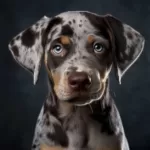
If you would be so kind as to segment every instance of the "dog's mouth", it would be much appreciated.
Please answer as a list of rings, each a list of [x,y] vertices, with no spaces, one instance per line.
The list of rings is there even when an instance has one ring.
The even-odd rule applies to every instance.
[[[90,94],[86,94],[80,93],[74,97],[71,98],[67,101],[70,103],[72,103],[77,106],[82,106],[87,105],[93,102],[94,101],[100,100],[102,95],[103,94],[99,91],[100,92]]]
[[[93,90],[95,92],[87,91],[82,91],[70,92],[72,91],[67,92],[66,90],[59,90],[59,93],[57,90],[57,94],[56,94],[61,101],[65,101],[69,103],[71,103],[77,106],[82,106],[87,105],[93,102],[93,101],[97,101],[100,100],[104,93],[105,88],[105,84],[104,83],[101,87],[101,88]]]

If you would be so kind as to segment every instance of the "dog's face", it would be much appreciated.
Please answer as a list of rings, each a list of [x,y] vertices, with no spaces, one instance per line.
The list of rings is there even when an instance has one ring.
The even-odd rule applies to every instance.
[[[37,80],[43,53],[46,67],[50,78],[53,82],[53,86],[55,93],[59,100],[71,102],[77,105],[84,105],[93,101],[98,100],[101,98],[105,91],[108,76],[113,64],[115,68],[117,77],[120,83],[121,78],[126,71],[140,55],[144,46],[144,39],[139,33],[129,26],[120,22],[120,21],[113,17],[108,15],[104,16],[99,16],[89,12],[71,11],[73,12],[66,12],[52,18],[45,17],[29,28],[22,32],[11,41],[9,47],[15,59],[23,66],[34,73],[34,83]]]
[[[65,13],[55,17],[51,22],[59,22],[57,25],[53,26],[51,30],[48,34],[45,45],[46,55],[45,62],[54,82],[54,89],[57,96],[60,100],[72,102],[78,104],[83,104],[88,103],[93,100],[98,100],[104,94],[106,80],[110,71],[112,64],[112,57],[111,46],[109,40],[109,36],[105,27],[104,21],[99,17],[99,28],[95,28],[94,24],[87,13]],[[94,16],[90,16],[95,20]]]

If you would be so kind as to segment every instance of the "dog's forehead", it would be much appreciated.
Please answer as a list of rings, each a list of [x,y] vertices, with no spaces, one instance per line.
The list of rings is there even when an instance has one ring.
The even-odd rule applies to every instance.
[[[72,24],[75,25],[73,24],[78,25],[82,23],[80,22],[86,22],[88,25],[90,21],[89,20],[84,14],[84,12],[64,12],[66,13],[62,13],[57,16],[63,18],[64,24],[69,23],[70,24]]]
[[[89,12],[73,11],[68,11],[70,12],[65,12],[58,15],[55,17],[60,17],[63,21],[64,22],[60,25],[56,26],[56,29],[58,26],[58,29],[61,33],[62,28],[65,26],[67,26],[71,28],[76,35],[81,36],[79,35],[91,34],[97,31],[97,27],[96,29],[94,25],[93,26],[94,22],[93,23],[91,18],[87,15],[93,16],[93,20],[95,15],[96,14],[93,14]]]

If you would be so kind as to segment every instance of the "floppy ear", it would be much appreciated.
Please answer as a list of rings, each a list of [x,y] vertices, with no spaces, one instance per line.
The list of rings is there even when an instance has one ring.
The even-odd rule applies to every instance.
[[[42,45],[43,35],[43,33],[47,26],[50,20],[51,19],[45,16],[42,18],[34,24],[25,30],[23,31],[12,39],[8,46],[14,58],[21,66],[29,71],[33,74],[34,82],[35,85],[38,79],[39,72],[41,65],[41,61],[44,51],[44,49]]]
[[[107,15],[104,17],[106,22],[109,27],[112,37],[114,63],[115,70],[116,72],[117,78],[120,84],[121,84],[121,79],[122,77],[125,73],[134,63],[139,57],[140,56],[142,52],[144,47],[145,41],[144,37],[138,32],[128,25],[123,23],[117,19],[110,15]]]

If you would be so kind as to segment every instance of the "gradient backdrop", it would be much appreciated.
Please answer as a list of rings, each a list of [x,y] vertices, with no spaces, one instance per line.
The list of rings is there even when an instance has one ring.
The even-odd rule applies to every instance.
[[[17,64],[14,61],[7,47],[9,41],[12,37],[32,24],[45,15],[52,16],[64,11],[71,10],[87,10],[102,14],[109,13],[117,17],[124,22],[130,25],[143,34],[146,40],[144,51],[140,58],[125,75],[122,81],[122,85],[118,84],[112,75],[111,82],[111,89],[114,94],[115,100],[121,115],[126,133],[131,149],[132,150],[150,150],[150,97],[149,99],[150,91],[150,39],[150,1],[146,0],[4,0],[0,2],[0,70],[1,68],[0,75],[0,150],[30,150],[35,124],[37,117],[47,93],[47,86],[45,76],[45,70],[42,68],[39,81],[37,85],[33,86],[32,76]]]

